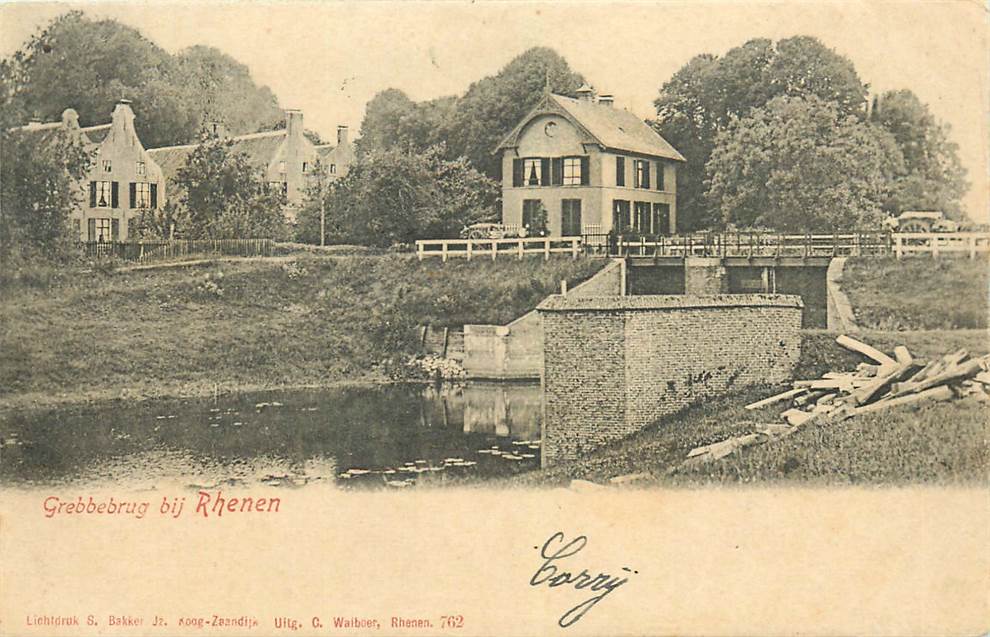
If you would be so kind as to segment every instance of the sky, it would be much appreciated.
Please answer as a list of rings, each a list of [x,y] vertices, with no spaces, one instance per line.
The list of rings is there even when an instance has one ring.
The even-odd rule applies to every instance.
[[[78,7],[94,18],[109,17],[134,27],[171,53],[199,43],[217,47],[248,66],[256,82],[271,87],[283,107],[303,109],[306,126],[333,140],[338,123],[358,131],[367,101],[384,88],[397,87],[416,100],[463,93],[473,81],[496,72],[513,58],[534,45],[554,48],[601,92],[614,93],[617,104],[645,118],[655,114],[652,104],[665,80],[700,52],[720,55],[754,37],[777,39],[810,34],[851,60],[873,93],[908,87],[927,103],[937,118],[950,124],[972,187],[963,203],[972,218],[990,222],[990,189],[988,177],[990,66],[988,55],[988,14],[984,5],[974,1],[850,2],[565,2],[550,4],[531,2],[212,2],[44,3],[16,2],[0,5],[0,56],[15,52],[29,36],[59,13]]]

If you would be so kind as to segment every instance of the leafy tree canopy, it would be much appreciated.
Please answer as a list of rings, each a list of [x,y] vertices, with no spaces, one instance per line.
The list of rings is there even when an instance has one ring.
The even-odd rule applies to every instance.
[[[250,238],[281,238],[285,232],[285,220],[283,210],[286,201],[281,189],[267,183],[261,170],[252,166],[247,156],[232,149],[232,141],[211,138],[195,148],[182,168],[177,171],[175,183],[179,190],[179,210],[168,209],[166,213],[177,217],[177,230],[184,238],[199,239]]]
[[[707,166],[708,204],[720,214],[722,221],[739,226],[755,226],[790,232],[832,232],[852,228],[876,227],[883,215],[882,206],[889,195],[892,178],[903,171],[903,158],[891,136],[853,114],[844,113],[838,104],[813,96],[801,97],[779,96],[741,118],[733,119],[727,128],[716,136],[715,145]]]
[[[870,121],[892,134],[904,158],[906,172],[895,180],[892,196],[884,207],[894,215],[906,210],[940,210],[953,218],[960,219],[964,216],[960,203],[969,186],[965,178],[966,173],[958,156],[958,146],[950,140],[950,126],[937,121],[928,108],[914,93],[908,90],[898,90],[884,93],[876,98],[870,113]]]
[[[401,91],[389,89],[378,94],[369,104],[361,129],[360,148],[362,152],[392,148],[422,150],[444,142],[444,157],[450,159],[465,156],[474,168],[492,178],[499,178],[501,166],[499,157],[492,155],[496,145],[536,104],[541,97],[548,75],[552,91],[572,95],[584,80],[580,75],[571,71],[566,61],[553,50],[541,47],[531,49],[518,56],[496,74],[473,83],[463,96],[442,98],[418,103],[411,100]]]
[[[137,131],[146,148],[193,141],[205,120],[223,120],[232,132],[249,132],[262,128],[281,116],[276,99],[269,89],[254,84],[246,67],[214,48],[194,47],[173,56],[146,38],[138,31],[113,20],[91,20],[77,10],[54,19],[6,62],[17,67],[17,85],[13,96],[25,112],[50,121],[57,120],[64,109],[75,108],[83,126],[107,122],[117,99],[126,98],[133,100]]]
[[[705,166],[714,148],[716,136],[737,119],[781,96],[812,97],[834,104],[840,115],[864,117],[868,87],[859,79],[851,62],[811,37],[799,36],[774,42],[766,39],[755,39],[731,50],[721,57],[705,54],[694,57],[664,84],[655,103],[657,114],[655,125],[658,131],[684,155],[688,162],[678,170],[678,219],[684,230],[706,227],[718,222],[717,212],[709,209],[705,195]]]
[[[499,185],[472,167],[465,158],[445,159],[446,149],[441,146],[433,146],[422,152],[394,149],[363,151],[346,175],[324,188],[323,201],[329,242],[387,247],[394,244],[409,243],[419,238],[456,237],[463,227],[479,221],[492,221],[499,192]],[[298,218],[297,237],[304,242],[318,243],[320,227],[320,191],[314,187]]]

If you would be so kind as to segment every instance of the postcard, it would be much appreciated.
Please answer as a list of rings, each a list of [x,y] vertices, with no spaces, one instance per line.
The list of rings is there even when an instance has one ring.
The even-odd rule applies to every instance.
[[[376,635],[510,636],[979,635],[990,631],[990,451],[988,447],[990,271],[990,82],[986,6],[972,2],[155,2],[10,2],[0,10],[0,636]]]

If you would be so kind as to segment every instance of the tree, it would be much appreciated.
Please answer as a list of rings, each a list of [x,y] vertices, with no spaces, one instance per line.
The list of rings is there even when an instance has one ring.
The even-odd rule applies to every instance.
[[[910,209],[939,210],[956,219],[964,217],[960,202],[969,186],[965,178],[965,171],[958,156],[958,146],[949,140],[950,126],[938,121],[914,93],[908,90],[897,90],[875,97],[869,120],[891,134],[904,158],[905,173],[896,179],[891,197],[884,207],[893,215]]]
[[[0,131],[0,232],[0,258],[5,264],[10,260],[41,258],[45,260],[60,260],[70,256],[73,237],[79,238],[70,225],[69,213],[81,203],[80,181],[85,174],[91,158],[79,142],[60,129],[49,132],[34,132],[10,131],[3,127]]]
[[[881,208],[888,195],[892,177],[903,170],[903,159],[889,135],[852,114],[844,114],[838,104],[811,96],[795,97],[782,96],[730,123],[726,130],[718,134],[713,152],[706,167],[709,205],[719,212],[724,222],[744,227],[764,227],[787,232],[829,232],[877,226],[883,215]]]
[[[833,51],[814,38],[800,36],[774,42],[766,39],[755,39],[730,50],[721,58],[707,54],[696,56],[677,72],[663,86],[655,103],[657,116],[654,127],[685,156],[687,163],[678,170],[678,223],[681,230],[703,228],[718,223],[718,212],[707,208],[705,193],[705,166],[714,148],[716,136],[737,119],[781,96],[814,97],[833,103],[842,115],[861,117],[865,114],[866,85],[861,82],[851,62]]]
[[[205,120],[224,121],[232,131],[255,131],[281,116],[274,96],[268,88],[255,86],[246,67],[218,51],[208,47],[195,47],[173,56],[146,38],[137,30],[112,20],[91,20],[78,10],[56,17],[9,60],[19,66],[23,77],[15,98],[25,112],[49,121],[57,119],[65,108],[73,108],[78,112],[81,126],[105,123],[118,99],[132,99],[137,132],[146,148],[194,141]]]
[[[498,184],[471,167],[466,159],[446,160],[443,146],[434,146],[421,153],[393,149],[364,151],[346,175],[325,187],[323,192],[328,234],[331,242],[385,247],[395,244],[410,243],[420,238],[455,237],[465,225],[493,219],[500,191]],[[297,239],[312,243],[319,243],[320,204],[319,191],[313,187],[298,217]]]
[[[368,104],[358,144],[360,152],[390,149],[421,152],[432,146],[443,144],[445,157],[450,160],[466,157],[471,166],[487,176],[496,179],[500,177],[501,161],[494,151],[497,145],[537,103],[544,92],[547,79],[555,92],[573,95],[584,79],[572,72],[567,63],[560,55],[548,48],[533,48],[516,57],[497,74],[474,82],[462,97],[446,97],[417,103],[395,88],[378,93]]]
[[[185,238],[198,239],[255,238],[279,238],[285,235],[285,222],[283,209],[287,201],[281,189],[267,183],[261,170],[251,165],[246,155],[232,150],[232,142],[219,139],[208,139],[193,150],[183,167],[177,171],[176,181],[181,207],[177,229]]]

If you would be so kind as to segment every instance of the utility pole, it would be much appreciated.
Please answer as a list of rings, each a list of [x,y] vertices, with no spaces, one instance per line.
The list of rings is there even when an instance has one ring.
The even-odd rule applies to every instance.
[[[317,162],[317,169],[318,187],[320,202],[320,246],[324,247],[326,243],[325,214],[325,198],[323,188],[323,171],[324,169],[322,159],[318,157]]]

